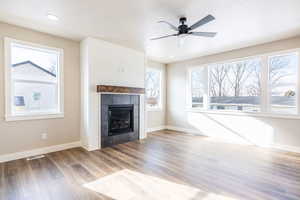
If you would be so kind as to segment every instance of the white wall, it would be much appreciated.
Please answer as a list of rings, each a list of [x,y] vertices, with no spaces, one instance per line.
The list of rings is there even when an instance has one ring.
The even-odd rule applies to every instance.
[[[136,87],[140,87],[144,88],[145,57],[143,53],[134,50],[97,39],[89,38],[87,40],[88,46],[89,58],[91,73],[91,84],[93,85],[100,84],[121,86]]]
[[[80,67],[79,54],[80,50],[79,42],[47,34],[34,31],[16,26],[3,23],[0,22],[0,155],[32,150],[34,149],[75,142],[79,141],[80,104]],[[4,80],[4,37],[8,37],[16,39],[52,47],[60,48],[64,50],[64,98],[65,102],[64,114],[64,118],[55,119],[35,120],[18,121],[8,122],[4,120],[5,103]],[[41,133],[48,133],[48,138],[46,141],[41,139]]]
[[[212,63],[239,58],[278,51],[296,48],[300,48],[300,37],[298,37],[256,46],[214,55],[202,57],[195,59],[167,65],[167,122],[168,126],[172,126],[179,127],[206,135],[221,139],[223,141],[243,143],[256,144],[262,146],[274,145],[278,147],[287,147],[291,149],[296,149],[300,150],[300,134],[299,130],[300,126],[300,120],[296,119],[288,119],[264,117],[242,116],[215,114],[188,112],[186,109],[186,93],[187,71],[188,67],[199,66],[205,64]]]
[[[94,38],[87,38],[81,42],[81,61],[82,81],[81,79],[82,87],[82,101],[81,136],[83,145],[89,150],[96,149],[100,146],[99,129],[99,95],[96,91],[96,85],[111,85],[118,86],[137,87],[144,88],[145,58],[144,54],[140,52],[127,48]]]
[[[165,117],[166,111],[166,65],[164,64],[149,60],[147,62],[147,67],[152,68],[154,68],[160,70],[162,73],[162,79],[161,84],[162,82],[161,90],[162,88],[161,94],[162,92],[162,109],[157,110],[153,110],[147,111],[147,127],[148,131],[150,131],[158,129],[165,126],[166,124],[166,115]]]

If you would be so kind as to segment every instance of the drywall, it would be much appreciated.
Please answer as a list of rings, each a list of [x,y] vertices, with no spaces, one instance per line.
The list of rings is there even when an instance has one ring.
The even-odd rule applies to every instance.
[[[0,103],[0,155],[31,150],[56,145],[75,142],[79,141],[80,101],[80,59],[79,61],[80,46],[79,42],[74,41],[34,31],[0,22]],[[65,112],[64,118],[56,119],[35,120],[25,121],[6,122],[4,119],[5,113],[4,68],[4,37],[8,37],[16,39],[48,46],[52,47],[61,48],[64,50],[64,99],[65,103],[64,114]],[[42,140],[41,138],[42,133],[48,133],[48,140]]]
[[[300,47],[300,37],[299,37],[289,39],[265,44],[241,49],[219,54],[202,57],[195,59],[167,65],[167,125],[183,128],[206,135],[221,139],[223,141],[256,144],[262,146],[269,146],[269,145],[294,147],[300,149],[300,133],[299,129],[300,119],[285,119],[265,117],[243,116],[215,114],[190,112],[186,110],[186,92],[187,68],[204,64],[212,63],[239,58],[283,50],[298,48]]]
[[[154,68],[160,70],[162,73],[161,89],[162,95],[162,105],[161,109],[147,111],[147,129],[151,131],[161,127],[165,126],[165,121],[166,101],[166,68],[165,64],[157,63],[159,62],[151,61],[149,60],[147,63],[147,67],[152,68]]]
[[[96,91],[96,86],[101,84],[106,85],[137,87],[144,88],[145,58],[143,53],[127,48],[94,38],[87,38],[81,42],[81,74],[82,100],[81,105],[82,109],[81,122],[81,137],[83,146],[89,150],[98,149],[100,145],[99,130],[99,95]],[[139,125],[142,126],[143,122]]]

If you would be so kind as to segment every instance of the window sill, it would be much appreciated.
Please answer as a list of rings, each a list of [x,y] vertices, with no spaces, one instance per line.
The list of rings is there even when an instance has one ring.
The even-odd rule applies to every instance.
[[[50,119],[60,118],[64,118],[64,113],[54,113],[52,114],[36,114],[26,115],[22,115],[6,116],[5,119],[7,121],[18,121],[33,120]]]
[[[199,109],[192,108],[188,108],[187,107],[186,112],[200,113],[213,114],[223,115],[240,116],[244,116],[270,118],[290,119],[300,119],[300,116],[295,114],[296,115],[288,114],[282,114],[264,113],[244,112],[240,111],[241,112],[235,111],[218,111]]]

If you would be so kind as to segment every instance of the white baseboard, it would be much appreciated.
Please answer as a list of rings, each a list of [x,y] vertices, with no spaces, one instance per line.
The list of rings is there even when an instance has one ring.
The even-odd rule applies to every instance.
[[[69,143],[57,145],[40,148],[22,152],[11,153],[11,154],[0,155],[0,163],[15,160],[25,158],[38,155],[45,154],[53,152],[60,151],[81,146],[81,143],[79,142],[72,142],[74,143]]]
[[[184,127],[172,126],[169,125],[165,126],[166,129],[180,132],[193,134],[202,135],[203,135],[201,132],[193,129],[183,128]]]
[[[149,133],[151,132],[158,131],[166,129],[166,126],[157,126],[159,127],[148,128],[146,132]]]
[[[102,148],[94,148],[88,147],[85,145],[81,145],[81,147],[87,151],[93,151],[101,149]]]
[[[274,144],[270,146],[272,147],[271,148],[279,149],[280,150],[292,152],[296,153],[300,153],[300,147],[290,146],[286,145]]]

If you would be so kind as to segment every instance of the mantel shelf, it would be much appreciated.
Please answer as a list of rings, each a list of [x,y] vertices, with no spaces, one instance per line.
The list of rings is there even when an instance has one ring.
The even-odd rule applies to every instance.
[[[128,87],[119,86],[103,85],[97,85],[97,92],[99,93],[103,93],[107,92],[112,93],[130,93],[139,94],[143,94],[145,93],[145,89],[144,88]]]

